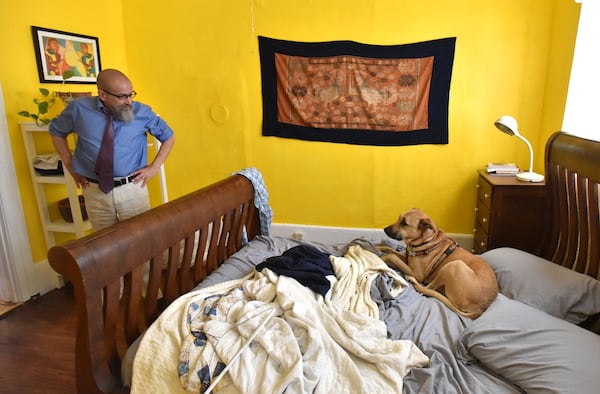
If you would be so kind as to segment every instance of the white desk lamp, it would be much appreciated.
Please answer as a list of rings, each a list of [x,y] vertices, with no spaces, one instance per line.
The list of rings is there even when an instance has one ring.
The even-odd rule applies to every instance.
[[[495,126],[501,131],[511,136],[516,136],[527,144],[530,154],[529,171],[520,173],[516,176],[518,180],[522,181],[531,182],[541,182],[544,180],[544,176],[536,173],[532,171],[533,163],[533,151],[531,145],[528,140],[519,134],[518,129],[518,124],[515,118],[511,116],[504,115],[494,122]]]

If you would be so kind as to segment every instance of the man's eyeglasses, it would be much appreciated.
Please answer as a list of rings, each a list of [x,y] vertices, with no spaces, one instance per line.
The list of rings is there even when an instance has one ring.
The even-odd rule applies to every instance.
[[[133,90],[128,94],[116,94],[111,92],[104,89],[100,89],[102,90],[106,93],[120,100],[125,100],[129,98],[132,99],[136,97],[137,93],[137,92]]]

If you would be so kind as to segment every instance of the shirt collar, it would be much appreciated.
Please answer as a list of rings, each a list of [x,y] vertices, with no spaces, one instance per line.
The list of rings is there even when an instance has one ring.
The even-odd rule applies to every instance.
[[[100,112],[105,113],[105,110],[108,109],[104,104],[98,95],[97,100],[97,107]]]

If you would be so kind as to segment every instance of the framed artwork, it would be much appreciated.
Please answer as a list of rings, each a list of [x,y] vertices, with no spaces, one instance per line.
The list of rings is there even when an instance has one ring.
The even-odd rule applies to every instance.
[[[32,33],[40,83],[71,83],[94,84],[101,67],[98,38],[90,36],[72,33],[32,26]],[[72,75],[67,79],[63,79],[63,75]]]
[[[358,43],[353,41],[305,42],[285,41],[259,36],[263,105],[263,135],[306,140],[365,145],[387,146],[448,143],[448,104],[456,38],[452,37],[410,44],[382,46]]]

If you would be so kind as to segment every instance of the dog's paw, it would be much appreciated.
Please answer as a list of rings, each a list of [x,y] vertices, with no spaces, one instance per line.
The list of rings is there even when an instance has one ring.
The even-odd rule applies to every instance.
[[[416,286],[420,286],[420,282],[414,277],[412,276],[408,276],[407,274],[406,279],[414,285]]]
[[[395,249],[387,245],[377,244],[376,246],[377,250],[383,254],[395,253]]]
[[[402,240],[397,240],[389,238],[385,238],[387,239],[382,239],[378,245],[376,246],[387,246],[391,250],[402,253],[406,250],[406,243]]]

